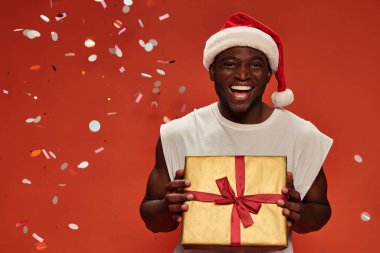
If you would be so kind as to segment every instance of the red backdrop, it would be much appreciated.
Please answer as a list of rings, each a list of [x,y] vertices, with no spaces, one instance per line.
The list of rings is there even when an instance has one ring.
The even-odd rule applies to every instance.
[[[316,124],[320,129],[336,141],[325,165],[333,214],[329,224],[319,232],[294,236],[295,252],[372,252],[379,233],[379,163],[376,159],[379,139],[379,121],[375,95],[380,94],[378,68],[380,36],[377,30],[380,25],[378,1],[170,1],[148,0],[135,1],[128,14],[122,12],[123,0],[105,0],[107,8],[92,0],[73,1],[65,0],[3,1],[0,11],[1,21],[0,110],[2,117],[0,128],[0,252],[35,252],[37,240],[32,237],[34,233],[43,238],[49,252],[79,252],[171,252],[178,239],[179,231],[168,234],[154,234],[147,230],[139,216],[139,205],[144,193],[146,181],[154,162],[154,148],[164,116],[173,119],[216,100],[212,84],[202,65],[202,51],[206,39],[222,25],[228,15],[236,11],[243,11],[257,18],[279,33],[284,43],[285,57],[285,69],[288,85],[295,92],[296,100],[288,109]],[[158,45],[149,53],[139,45],[139,40],[157,39]],[[38,30],[42,36],[34,39],[27,38],[16,28]],[[98,120],[102,126],[99,132],[89,131],[90,120]],[[116,45],[123,51],[122,57],[110,54],[108,50]],[[158,80],[162,82],[160,94],[152,94],[153,83]],[[85,47],[84,41],[90,37],[97,44],[92,48]],[[266,101],[276,86],[274,79],[265,96]],[[40,122],[27,123],[26,119],[42,116]],[[84,170],[76,167],[84,160],[90,163]],[[55,15],[65,12],[68,16],[56,22]],[[368,212],[370,221],[362,221],[361,212]],[[53,41],[49,34],[53,31],[59,35],[58,41]],[[31,152],[43,149],[47,152],[33,157]],[[119,30],[113,24],[117,19],[123,23]],[[174,64],[162,63],[156,60],[175,60]],[[88,57],[97,54],[96,62],[89,62]],[[167,13],[171,16],[160,22],[159,17]],[[51,19],[46,23],[40,17],[41,13]],[[70,229],[68,225],[73,223],[79,226],[77,230]],[[362,163],[354,161],[354,155],[360,155]],[[156,69],[163,69],[167,75],[157,74]],[[185,94],[178,91],[180,86],[186,86]],[[136,97],[141,93],[144,97],[136,104]],[[40,70],[30,70],[33,65],[40,65]],[[142,77],[141,73],[151,74],[152,78]],[[102,152],[94,153],[100,147],[105,148]],[[117,34],[125,26],[125,33]],[[124,65],[125,73],[118,71]],[[64,56],[73,52],[76,56]],[[53,204],[54,195],[58,202]]]

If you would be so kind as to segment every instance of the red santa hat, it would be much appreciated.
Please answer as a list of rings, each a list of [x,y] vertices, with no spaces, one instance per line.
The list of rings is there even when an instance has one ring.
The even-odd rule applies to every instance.
[[[242,13],[235,13],[228,18],[221,30],[210,37],[206,42],[203,59],[203,63],[207,71],[217,55],[229,48],[239,46],[244,46],[254,48],[264,53],[268,60],[272,71],[274,72],[278,82],[278,90],[272,94],[272,101],[275,106],[280,107],[286,106],[292,103],[294,99],[293,92],[289,89],[286,88],[286,83],[284,74],[283,55],[283,48],[279,36],[271,29],[258,21],[247,15]]]

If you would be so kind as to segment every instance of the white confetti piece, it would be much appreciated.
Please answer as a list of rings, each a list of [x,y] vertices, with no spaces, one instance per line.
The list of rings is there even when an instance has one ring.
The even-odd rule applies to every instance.
[[[16,228],[23,226],[24,224],[28,222],[28,220],[22,220],[16,223]]]
[[[144,28],[144,25],[141,19],[138,19],[138,22],[141,28]]]
[[[109,52],[111,55],[115,55],[116,53],[116,49],[114,48],[109,48]]]
[[[121,29],[118,33],[118,35],[120,35],[127,30],[126,29],[125,27]]]
[[[106,4],[105,0],[99,0],[98,3],[99,1],[102,5],[104,9],[107,8],[107,4]]]
[[[91,39],[86,39],[84,43],[86,47],[90,48],[94,47],[96,43]]]
[[[184,86],[180,86],[178,90],[179,93],[181,94],[185,93],[186,89],[186,87]]]
[[[119,68],[119,72],[121,73],[125,72],[125,70],[124,66],[123,66]]]
[[[145,46],[145,42],[144,41],[140,39],[139,41],[139,45],[144,48]]]
[[[158,41],[154,39],[150,39],[149,42],[150,43],[154,46],[158,46]]]
[[[41,121],[42,117],[40,116],[36,116],[38,117],[35,117],[34,121],[35,123],[39,123]]]
[[[3,93],[5,94],[9,94],[8,90],[3,89]]]
[[[118,29],[120,29],[123,24],[122,21],[118,20],[114,21],[114,26]]]
[[[67,17],[67,15],[65,11],[64,13],[63,13],[56,15],[55,19],[57,20],[55,21],[59,21]]]
[[[152,101],[151,106],[156,108],[157,110],[158,106],[158,102],[154,101]]]
[[[361,216],[361,220],[367,222],[368,220],[369,222],[371,218],[369,213],[367,212],[362,212],[360,218]]]
[[[167,14],[169,13],[165,14],[159,17],[160,22],[161,21],[166,19],[169,18],[169,14]]]
[[[103,151],[104,151],[104,147],[101,147],[97,149],[93,152],[95,152],[97,154]]]
[[[23,31],[25,29],[19,28],[12,30],[15,32]]]
[[[36,96],[33,97],[34,100],[38,100],[38,97]]]
[[[88,58],[88,61],[93,62],[97,60],[97,55],[96,54],[92,54],[94,55],[90,55]]]
[[[80,169],[84,169],[88,167],[89,165],[90,164],[86,161],[84,161],[82,162],[78,165],[79,170]]]
[[[115,51],[116,49],[115,53],[119,58],[122,57],[123,54],[120,48],[116,45],[115,46]]]
[[[60,187],[66,187],[67,185],[68,184],[61,183],[57,185]]]
[[[51,159],[50,158],[46,150],[44,149],[42,149],[43,154],[44,154],[47,159]]]
[[[127,6],[132,6],[133,4],[133,0],[123,0],[123,3]]]
[[[356,154],[354,156],[354,160],[359,163],[362,163],[363,161],[362,157],[360,155]]]
[[[68,167],[68,163],[66,162],[64,162],[60,167],[61,170],[63,171],[67,169]]]
[[[184,113],[186,109],[187,105],[185,104],[183,104],[180,111],[182,112],[180,113]]]
[[[90,131],[96,133],[94,132],[98,132],[99,131],[101,127],[100,122],[96,120],[92,120],[91,122],[90,120],[89,127]]]
[[[56,32],[52,31],[51,34],[51,39],[54,41],[58,41],[58,34]]]
[[[23,35],[29,38],[29,39],[33,39],[41,36],[41,35],[38,31],[34,30],[24,29],[23,31]]]
[[[28,233],[28,226],[24,226],[23,229],[23,233],[26,234]]]
[[[46,16],[41,14],[40,17],[43,21],[48,22],[51,20]]]
[[[167,123],[171,121],[169,117],[165,116],[164,115],[163,120],[166,124]]]
[[[70,57],[76,56],[75,55],[75,53],[66,53],[65,56]]]
[[[56,155],[51,151],[49,151],[50,156],[54,158],[55,159],[56,159]]]
[[[24,178],[22,181],[23,184],[29,184],[29,185],[33,183],[28,179]]]
[[[139,103],[141,100],[143,96],[144,95],[140,92],[139,92],[135,100],[135,103]]]
[[[40,242],[43,242],[45,240],[37,234],[35,233],[33,233],[32,236],[33,238]]]
[[[74,230],[78,230],[79,228],[79,226],[77,224],[71,223],[68,225],[70,229]]]
[[[141,73],[141,76],[148,78],[152,78],[152,76],[148,74],[144,73]]]
[[[156,69],[157,73],[161,75],[165,75],[165,71],[161,69],[157,69],[157,71]]]
[[[155,86],[152,90],[152,93],[155,94],[159,94],[160,92],[160,88],[156,87]]]
[[[122,9],[123,13],[128,13],[130,10],[130,6],[126,5],[125,6],[124,5]]]
[[[53,196],[52,200],[52,204],[55,205],[57,205],[58,201],[58,196],[54,195],[56,196]]]
[[[161,81],[157,80],[158,81],[155,81],[153,85],[155,86],[153,87],[160,87],[161,85]]]
[[[27,120],[26,118],[26,123],[31,123],[35,122],[35,119],[33,118],[28,118]]]
[[[116,112],[108,112],[107,115],[116,115],[118,113]]]
[[[150,43],[146,43],[144,47],[145,51],[147,52],[151,52],[153,49],[153,45]]]

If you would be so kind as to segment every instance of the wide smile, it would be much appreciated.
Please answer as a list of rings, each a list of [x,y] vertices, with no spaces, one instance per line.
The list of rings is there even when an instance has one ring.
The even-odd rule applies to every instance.
[[[253,91],[255,88],[255,86],[241,85],[233,85],[229,87],[230,90],[233,98],[237,100],[244,100],[248,98],[253,92]]]

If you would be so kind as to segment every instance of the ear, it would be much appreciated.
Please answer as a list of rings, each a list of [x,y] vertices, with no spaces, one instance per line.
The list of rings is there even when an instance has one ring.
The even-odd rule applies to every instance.
[[[210,80],[213,81],[216,79],[214,78],[215,72],[215,64],[213,64],[215,63],[211,64],[209,68],[209,72]]]
[[[270,81],[272,73],[272,71],[270,68],[267,73],[267,83]]]

